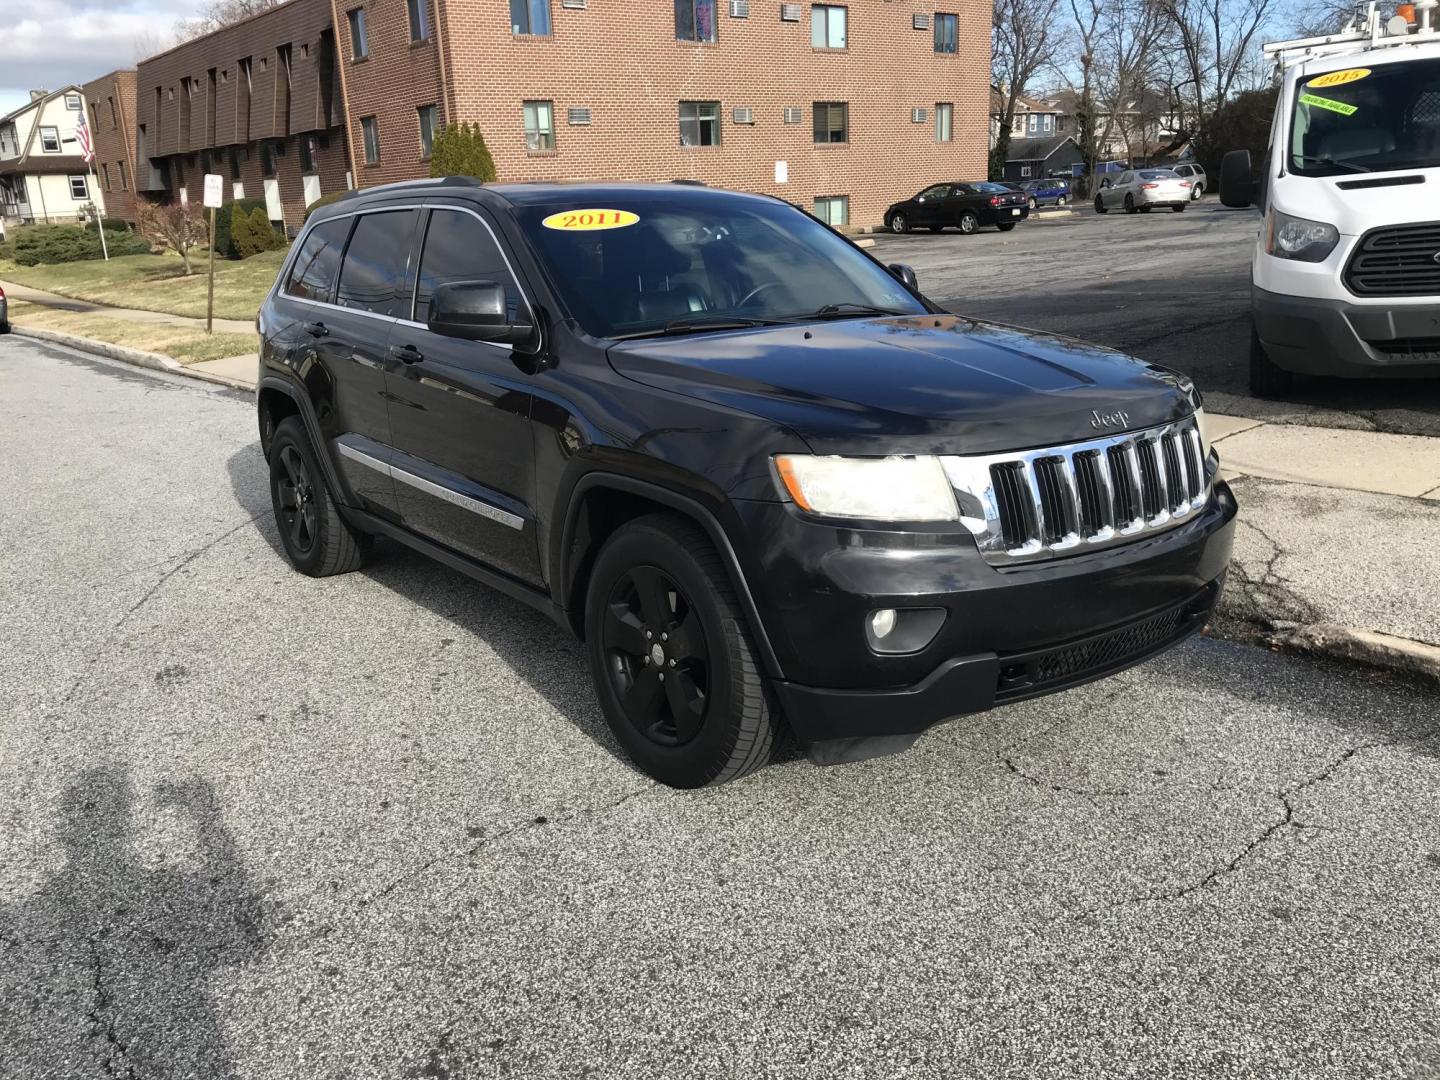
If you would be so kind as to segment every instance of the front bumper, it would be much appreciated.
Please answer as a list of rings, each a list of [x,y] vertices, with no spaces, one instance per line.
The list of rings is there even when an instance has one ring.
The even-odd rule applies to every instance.
[[[1255,328],[1270,360],[1283,369],[1301,374],[1357,377],[1419,377],[1440,375],[1440,303],[1418,305],[1357,304],[1345,300],[1282,295],[1252,286],[1252,310]]]
[[[1208,506],[1184,524],[1128,545],[1078,556],[1000,569],[985,563],[968,534],[862,532],[809,521],[783,504],[753,503],[745,507],[748,534],[770,538],[760,557],[766,587],[755,590],[770,641],[786,675],[772,686],[800,743],[914,735],[945,719],[1072,686],[1140,662],[1201,628],[1218,599],[1232,544],[1236,504],[1228,486],[1217,480]],[[881,656],[870,649],[862,627],[871,610],[884,607],[944,608],[945,620],[932,642],[913,654]]]

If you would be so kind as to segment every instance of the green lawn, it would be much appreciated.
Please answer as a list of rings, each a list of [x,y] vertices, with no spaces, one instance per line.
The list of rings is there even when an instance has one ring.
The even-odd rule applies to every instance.
[[[206,311],[207,279],[204,256],[191,257],[196,272],[185,278],[179,257],[169,252],[159,255],[133,255],[104,260],[24,267],[7,260],[0,260],[0,279],[92,302],[204,318]],[[285,250],[262,253],[242,261],[216,260],[215,313],[216,318],[253,320],[285,257]]]

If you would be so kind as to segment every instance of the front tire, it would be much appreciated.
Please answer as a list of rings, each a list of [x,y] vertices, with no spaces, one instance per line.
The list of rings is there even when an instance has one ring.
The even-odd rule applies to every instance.
[[[1108,212],[1108,208],[1105,205],[1101,196],[1097,194],[1094,201],[1094,206],[1096,214],[1104,214]]]
[[[696,788],[726,782],[758,769],[770,760],[781,721],[755,656],[747,624],[722,560],[704,533],[688,520],[673,514],[655,514],[627,523],[607,541],[596,561],[587,590],[585,621],[587,655],[606,722],[637,766],[658,781],[676,788]]]
[[[965,211],[960,214],[957,224],[959,229],[962,234],[969,235],[975,233],[979,226],[979,221],[977,216],[971,211]]]
[[[899,234],[904,234],[910,232],[910,227],[908,221],[903,213],[896,213],[891,215],[887,223],[888,228],[892,233]]]
[[[1068,203],[1068,198],[1064,196],[1059,196],[1056,202],[1056,207],[1066,207]]]
[[[323,577],[352,571],[361,568],[373,538],[354,530],[341,518],[300,418],[292,415],[277,425],[269,447],[270,483],[275,520],[285,554],[294,568],[312,577]]]
[[[1249,359],[1249,383],[1251,391],[1255,396],[1262,398],[1278,398],[1287,396],[1292,392],[1294,384],[1294,374],[1276,365],[1269,357],[1252,324]]]

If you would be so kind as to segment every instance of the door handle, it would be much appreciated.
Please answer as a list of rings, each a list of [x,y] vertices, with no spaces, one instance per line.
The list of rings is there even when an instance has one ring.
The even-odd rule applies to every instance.
[[[423,354],[409,344],[401,346],[391,346],[390,351],[392,356],[407,364],[415,364],[423,361]]]
[[[321,322],[309,322],[304,325],[304,329],[306,333],[313,337],[319,338],[327,336],[329,332],[326,326]]]

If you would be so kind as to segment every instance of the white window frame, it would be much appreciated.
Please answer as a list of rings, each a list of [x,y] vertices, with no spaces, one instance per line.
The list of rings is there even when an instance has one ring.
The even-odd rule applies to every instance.
[[[721,126],[721,102],[712,100],[683,100],[678,103],[678,114],[681,146],[700,147],[720,145],[723,137]],[[710,143],[700,141],[700,134],[706,122],[712,122],[714,138]],[[696,141],[687,143],[685,128],[687,120],[695,125]],[[691,108],[694,116],[686,118],[685,111],[687,106]]]
[[[937,102],[934,107],[935,111],[935,138],[938,143],[947,143],[953,141],[953,103],[947,102]]]
[[[38,132],[43,153],[61,153],[61,142],[58,127],[49,125],[38,127]],[[47,144],[53,140],[53,147]],[[48,137],[46,132],[51,133]]]
[[[838,196],[816,196],[815,201],[815,216],[832,227],[844,227],[849,225],[849,201],[848,196],[840,195]],[[834,220],[834,210],[837,206],[840,210],[839,220]]]
[[[555,149],[554,113],[553,100],[530,100],[522,103],[523,121],[527,152],[534,153],[553,153]]]
[[[72,92],[64,95],[65,104],[66,108],[72,111],[83,111],[83,100],[81,94]]]
[[[845,50],[848,46],[848,8],[842,5],[828,4],[812,4],[811,9],[812,30],[811,37],[812,47],[818,49]],[[838,23],[838,41],[836,33]]]
[[[68,178],[72,200],[78,202],[90,202],[90,194],[88,186],[88,178],[83,175],[69,175]]]

